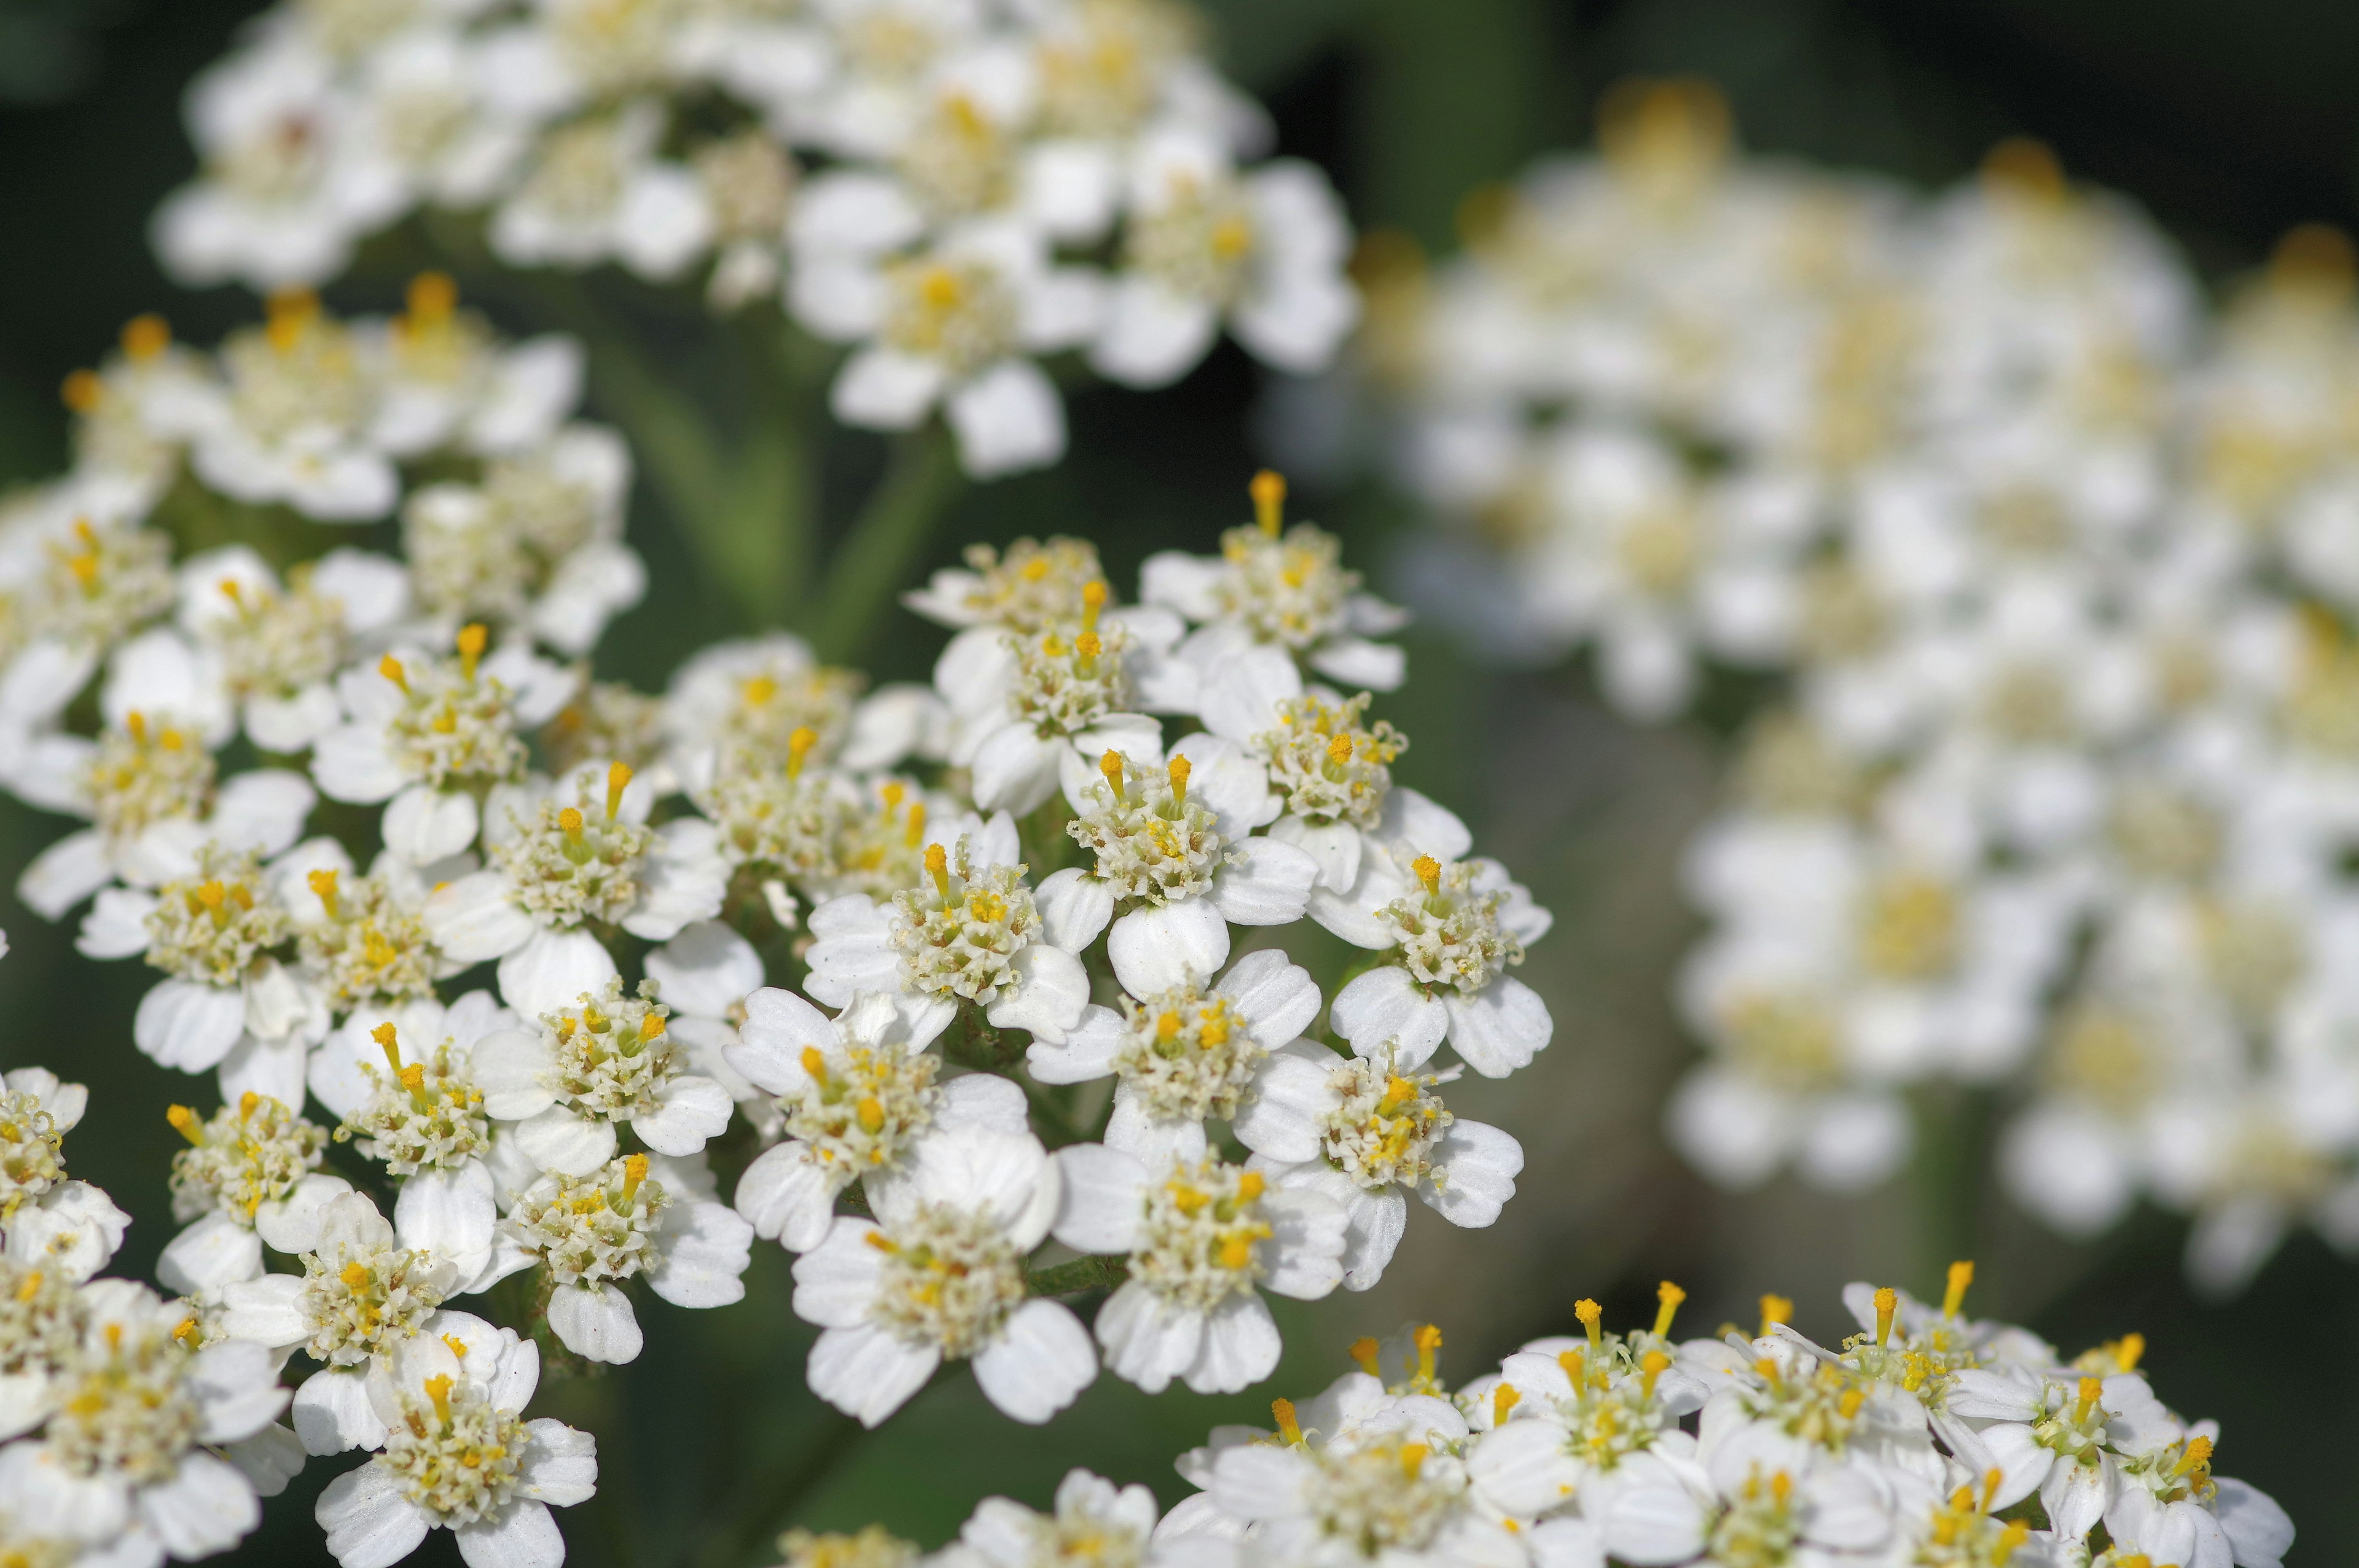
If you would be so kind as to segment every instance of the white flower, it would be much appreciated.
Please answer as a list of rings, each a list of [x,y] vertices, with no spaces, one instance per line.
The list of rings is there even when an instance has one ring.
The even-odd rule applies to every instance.
[[[422,916],[440,950],[461,962],[496,958],[502,998],[529,1017],[552,1013],[604,987],[619,971],[592,926],[615,927],[655,942],[669,939],[690,924],[719,914],[728,874],[711,822],[682,816],[654,829],[645,826],[652,795],[625,764],[592,762],[553,784],[537,777],[492,789],[484,806],[484,840],[494,864],[438,889],[427,901]]]
[[[51,1414],[60,1396],[63,1376],[78,1357],[88,1312],[78,1280],[38,1259],[27,1260],[12,1255],[0,1260],[0,1437],[16,1438],[38,1427]]]
[[[130,1561],[156,1561],[167,1552],[194,1559],[230,1549],[260,1521],[255,1486],[239,1467],[209,1450],[265,1437],[288,1397],[276,1383],[277,1359],[258,1345],[223,1341],[198,1349],[195,1320],[182,1303],[163,1301],[138,1283],[109,1280],[83,1288],[85,1317],[80,1342],[59,1373],[57,1411],[40,1435],[0,1450],[0,1510],[30,1533],[71,1538],[92,1552],[118,1552]]]
[[[166,1247],[157,1264],[157,1278],[169,1289],[193,1294],[263,1274],[263,1244],[286,1254],[310,1251],[315,1242],[323,1206],[351,1189],[345,1180],[319,1169],[329,1133],[296,1114],[282,1101],[249,1092],[206,1120],[186,1107],[172,1107],[167,1117],[190,1145],[174,1154],[171,1180],[174,1217],[186,1226]]]
[[[547,1308],[550,1327],[568,1348],[591,1360],[623,1364],[637,1357],[643,1335],[622,1285],[642,1276],[655,1294],[677,1306],[710,1309],[741,1300],[755,1228],[717,1199],[701,1155],[686,1161],[634,1152],[576,1177],[557,1170],[545,1173],[516,1197],[503,1224],[498,1274],[538,1264],[552,1287]]]
[[[863,701],[858,673],[819,664],[807,643],[788,633],[774,633],[760,638],[727,640],[708,646],[684,663],[670,679],[662,719],[672,767],[691,792],[706,788],[726,763],[742,756],[766,770],[782,769],[792,760],[797,731],[811,731],[801,755],[808,763],[864,772],[897,763],[914,744],[912,731],[930,727],[925,716],[907,713],[909,687],[889,687]]]
[[[1218,737],[1198,734],[1176,746],[1160,781],[1111,748],[1101,758],[1102,781],[1086,787],[1082,812],[1067,825],[1071,836],[1093,854],[1094,867],[1055,872],[1038,891],[1049,918],[1072,947],[1085,947],[1106,929],[1108,955],[1119,981],[1136,996],[1147,996],[1207,979],[1228,961],[1228,925],[1284,925],[1302,918],[1319,868],[1305,851],[1270,838],[1246,836],[1268,818],[1275,805],[1257,767]]]
[[[368,666],[347,669],[336,681],[344,722],[317,738],[311,765],[313,776],[329,798],[360,804],[388,803],[382,828],[386,848],[415,864],[426,865],[462,851],[474,841],[481,820],[478,800],[492,785],[521,778],[527,753],[519,733],[552,718],[572,693],[573,679],[566,671],[536,657],[526,643],[509,643],[486,655],[487,633],[479,624],[460,631],[453,659],[434,659],[413,648],[397,648]]]
[[[180,628],[213,662],[227,697],[236,703],[244,730],[263,752],[302,752],[342,718],[332,682],[359,641],[393,625],[408,611],[409,576],[397,562],[357,550],[338,550],[296,569],[285,583],[252,549],[232,546],[187,558],[178,569]]]
[[[1277,1364],[1281,1339],[1259,1288],[1306,1301],[1328,1294],[1342,1279],[1347,1218],[1340,1205],[1323,1194],[1274,1188],[1265,1174],[1198,1153],[1150,1168],[1136,1157],[1103,1145],[1080,1144],[1059,1152],[1063,1194],[1055,1232],[1059,1240],[1086,1253],[1127,1255],[1127,1278],[1099,1310],[1094,1331],[1112,1371],[1153,1393],[1179,1377],[1198,1393],[1234,1392],[1266,1378]]]
[[[774,1100],[784,1140],[756,1158],[740,1179],[734,1202],[759,1233],[795,1252],[809,1251],[828,1236],[836,1196],[849,1185],[897,1167],[930,1130],[972,1123],[1015,1134],[1028,1128],[1022,1091],[1006,1079],[976,1072],[937,1082],[940,1060],[910,1043],[900,1012],[885,997],[864,993],[832,1020],[791,992],[766,988],[747,997],[740,1041],[723,1053],[728,1063]]]
[[[1156,1164],[1174,1155],[1201,1155],[1206,1119],[1237,1121],[1248,1114],[1257,1076],[1271,1055],[1309,1028],[1321,1005],[1318,988],[1308,972],[1274,948],[1245,953],[1212,986],[1191,979],[1138,999],[1123,998],[1121,1010],[1093,1006],[1060,1044],[1036,1041],[1027,1049],[1027,1068],[1038,1083],[1081,1083],[1112,1076],[1117,1078],[1113,1110],[1103,1138],[1108,1145]]]
[[[1060,1167],[1031,1136],[967,1125],[936,1131],[868,1192],[877,1221],[839,1216],[823,1242],[796,1261],[794,1311],[822,1328],[807,1372],[813,1391],[873,1428],[913,1396],[944,1359],[971,1359],[984,1395],[1006,1414],[1037,1425],[1071,1402],[1096,1374],[1088,1333],[1069,1309],[1050,1300],[1028,1299],[1024,1258],[1049,1235],[1060,1198]]]
[[[1549,1041],[1553,1025],[1538,994],[1504,972],[1523,957],[1525,944],[1545,934],[1552,918],[1493,860],[1443,862],[1422,853],[1404,868],[1388,852],[1364,855],[1352,900],[1356,913],[1374,909],[1339,935],[1386,953],[1389,960],[1345,985],[1334,997],[1331,1015],[1334,1027],[1362,1057],[1389,1051],[1396,1069],[1419,1067],[1446,1039],[1468,1065],[1485,1077],[1503,1077],[1527,1064]]]
[[[1018,633],[1037,633],[1071,619],[1093,584],[1106,581],[1095,545],[1088,540],[1060,536],[1042,542],[1027,537],[1016,540],[1004,552],[984,543],[968,546],[961,554],[965,566],[937,569],[924,589],[903,594],[903,604],[929,620],[958,630],[990,625]]]
[[[1495,1223],[1525,1162],[1520,1143],[1502,1130],[1454,1117],[1432,1090],[1452,1075],[1404,1073],[1386,1056],[1343,1058],[1306,1039],[1279,1046],[1258,1068],[1235,1122],[1236,1136],[1256,1156],[1252,1165],[1280,1189],[1323,1193],[1345,1210],[1350,1227],[1343,1282],[1355,1290],[1372,1287],[1389,1260],[1406,1227],[1408,1195],[1412,1194],[1455,1225],[1480,1227]]]
[[[5,1074],[4,1094],[0,1094],[0,1219],[10,1217],[26,1203],[39,1201],[66,1182],[62,1136],[79,1123],[89,1104],[86,1086],[63,1083],[45,1068],[23,1067]]]
[[[424,273],[412,279],[407,292],[408,311],[369,330],[365,351],[375,356],[379,382],[370,436],[375,446],[398,458],[414,458],[448,446],[486,455],[516,453],[549,442],[580,400],[583,373],[583,349],[571,338],[549,334],[509,346],[499,343],[482,317],[458,308],[456,287],[446,274]]]
[[[1082,945],[1051,927],[1024,881],[1013,820],[1003,811],[984,824],[970,816],[957,830],[955,855],[939,842],[929,845],[925,863],[929,884],[896,894],[888,904],[858,893],[832,900],[811,911],[807,994],[829,1005],[847,1008],[863,990],[890,996],[904,1017],[913,1049],[932,1042],[967,1003],[980,1009],[994,1027],[1022,1029],[1054,1044],[1080,1022],[1088,1000],[1088,982],[1077,951]]]
[[[565,1545],[549,1509],[585,1502],[596,1490],[595,1444],[592,1436],[547,1418],[527,1422],[520,1415],[538,1386],[538,1349],[510,1331],[448,1312],[439,1315],[438,1332],[410,1336],[370,1372],[366,1389],[371,1410],[387,1433],[384,1452],[330,1484],[315,1509],[330,1552],[353,1568],[390,1564],[410,1554],[436,1527],[453,1530],[468,1561],[506,1568],[561,1562]]]
[[[1076,1558],[1150,1568],[1164,1568],[1188,1551],[1184,1548],[1159,1547],[1151,1541],[1160,1514],[1152,1493],[1140,1484],[1123,1487],[1078,1467],[1061,1479],[1049,1512],[1040,1513],[1001,1496],[984,1498],[962,1529],[958,1542],[940,1556],[945,1568],[1056,1568]]]
[[[1217,143],[1192,130],[1151,134],[1134,155],[1124,239],[1124,269],[1114,283],[1103,330],[1091,347],[1092,366],[1113,380],[1139,388],[1169,385],[1195,366],[1209,350],[1224,316],[1237,339],[1258,358],[1286,373],[1304,376],[1325,369],[1361,314],[1359,297],[1343,273],[1353,239],[1339,201],[1322,172],[1301,160],[1275,160],[1240,178]]]
[[[583,117],[545,134],[512,193],[493,214],[488,238],[495,254],[514,267],[559,266],[580,270],[612,259],[654,283],[678,278],[710,243],[712,218],[702,187],[690,170],[655,157],[667,118],[659,103],[637,99],[614,114]]]
[[[301,1274],[274,1273],[222,1285],[219,1328],[223,1336],[280,1350],[299,1346],[322,1367],[296,1390],[292,1408],[293,1427],[307,1454],[322,1454],[384,1446],[386,1431],[368,1402],[364,1380],[373,1366],[417,1334],[435,1332],[437,1308],[466,1281],[457,1261],[404,1246],[365,1194],[346,1191],[316,1209],[313,1235],[300,1250]]]
[[[625,994],[619,979],[609,977],[596,991],[582,992],[571,1004],[549,1011],[534,1024],[485,1036],[474,1045],[473,1069],[486,1115],[516,1124],[511,1134],[519,1149],[544,1170],[586,1178],[614,1159],[619,1125],[626,1124],[647,1147],[674,1159],[696,1154],[727,1126],[733,1103],[727,1090],[712,1078],[683,1071],[682,1054],[667,1033],[668,1010],[656,1000],[656,984],[643,980],[636,996]]]

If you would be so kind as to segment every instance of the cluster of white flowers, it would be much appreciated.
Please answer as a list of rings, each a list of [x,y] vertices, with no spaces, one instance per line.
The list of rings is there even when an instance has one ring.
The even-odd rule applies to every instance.
[[[1690,882],[1712,927],[1681,979],[1680,1006],[1711,1053],[1670,1108],[1674,1141],[1710,1176],[1744,1186],[1788,1164],[1831,1189],[1880,1182],[1909,1155],[1911,1085],[2005,1086],[2011,1115],[1998,1165],[2017,1199],[2067,1233],[2094,1233],[2144,1196],[2195,1216],[2188,1268],[2204,1289],[2237,1289],[2303,1218],[2342,1247],[2359,1245],[2359,994],[2349,985],[2358,660],[2359,430],[2347,417],[2359,350],[2351,246],[2330,231],[2300,230],[2214,320],[2173,250],[2121,199],[2071,184],[2036,144],[2006,143],[1972,185],[1928,204],[1873,181],[1734,156],[1720,100],[1696,83],[1636,83],[1608,102],[1599,157],[1555,160],[1471,208],[1467,254],[1429,276],[1401,257],[1382,267],[1371,361],[1403,394],[1408,480],[1449,523],[1431,546],[1442,594],[1524,655],[1589,648],[1608,700],[1640,720],[1680,713],[1708,664],[1789,677],[1741,747],[1731,805],[1693,846]]]
[[[1962,1315],[1972,1265],[1958,1263],[1940,1307],[1863,1282],[1843,1292],[1859,1331],[1824,1346],[1790,1327],[1791,1302],[1765,1296],[1756,1336],[1725,1325],[1717,1337],[1675,1341],[1669,1330],[1684,1292],[1667,1281],[1651,1327],[1607,1333],[1595,1301],[1575,1306],[1584,1336],[1538,1339],[1454,1391],[1438,1375],[1440,1333],[1428,1325],[1351,1347],[1358,1366],[1311,1400],[1273,1401],[1276,1430],[1220,1427],[1177,1468],[1199,1490],[1160,1518],[1148,1490],[1072,1472],[1046,1515],[990,1498],[951,1545],[929,1556],[875,1530],[852,1537],[791,1533],[780,1542],[788,1568],[1045,1568],[1078,1559],[1180,1568],[1570,1568],[1846,1564],[1875,1568],[2277,1568],[2295,1536],[2288,1515],[2263,1491],[2212,1472],[2218,1424],[2186,1421],[2162,1403],[2139,1368],[2146,1343],[2133,1333],[2069,1360],[2025,1329]]]
[[[654,284],[702,280],[717,309],[777,298],[816,337],[852,346],[832,391],[838,418],[877,429],[912,428],[941,407],[972,474],[989,476],[1055,462],[1066,446],[1061,398],[1038,359],[1076,351],[1099,375],[1139,388],[1170,384],[1203,359],[1223,327],[1261,360],[1288,373],[1321,370],[1358,319],[1358,298],[1343,274],[1351,232],[1323,173],[1296,159],[1253,162],[1271,139],[1266,115],[1201,57],[1197,16],[1175,0],[442,0],[374,5],[289,0],[260,17],[239,49],[197,79],[186,104],[201,170],[157,213],[154,240],[168,267],[183,281],[316,286],[344,271],[359,241],[418,214],[432,238],[463,220],[507,268],[621,266]]]

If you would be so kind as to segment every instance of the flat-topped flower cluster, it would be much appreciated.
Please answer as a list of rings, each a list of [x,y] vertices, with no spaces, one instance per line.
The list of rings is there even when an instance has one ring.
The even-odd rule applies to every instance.
[[[1484,1568],[1768,1567],[1788,1563],[1992,1568],[2275,1568],[2294,1540],[2293,1525],[2265,1492],[2214,1471],[2217,1423],[2186,1421],[2161,1401],[2140,1367],[2146,1345],[2133,1333],[2069,1359],[2026,1330],[1962,1314],[1970,1265],[1957,1264],[1940,1306],[1862,1283],[1843,1292],[1857,1330],[1823,1346],[1790,1326],[1791,1302],[1766,1296],[1756,1335],[1728,1325],[1718,1337],[1674,1341],[1669,1331],[1683,1293],[1667,1282],[1652,1326],[1608,1333],[1596,1302],[1576,1304],[1582,1335],[1536,1340],[1455,1390],[1438,1376],[1440,1333],[1430,1325],[1352,1346],[1359,1368],[1302,1401],[1274,1400],[1275,1430],[1224,1426],[1177,1464],[1196,1492],[1159,1518],[1152,1494],[1073,1471],[1044,1515],[1005,1498],[985,1499],[952,1544],[928,1555],[875,1530],[851,1537],[791,1533],[780,1542],[787,1568],[853,1563],[897,1568],[1043,1568],[1078,1556],[1174,1568],[1480,1565]]]
[[[2121,198],[2071,183],[2036,144],[2006,143],[1970,185],[1928,202],[1872,179],[1734,156],[1721,101],[1697,83],[1636,83],[1607,103],[1600,156],[1551,160],[1477,206],[1468,251],[1440,269],[1385,268],[1371,362],[1401,393],[1409,481],[1448,522],[1433,564],[1468,622],[1534,657],[1588,648],[1611,704],[1648,721],[1684,712],[1711,666],[1788,676],[1737,752],[1730,805],[1693,845],[1689,882],[1712,927],[1680,982],[1680,1004],[1710,1053],[1669,1109],[1674,1141],[1710,1176],[1742,1186],[1790,1164],[1817,1185],[1850,1189],[1884,1180],[1910,1152],[1914,1085],[1997,1086],[2011,1115],[1997,1173],[2020,1202],[2065,1232],[2095,1233],[2145,1197],[2195,1216],[2188,1267],[2207,1290],[2236,1289],[2304,1218],[2343,1248],[2359,1243],[2359,1079],[2353,1076],[2349,945],[2358,529],[2349,390],[2359,369],[2351,245],[2331,231],[2303,229],[2213,317],[2173,248]]]
[[[1358,297],[1343,273],[1351,231],[1323,173],[1296,159],[1256,162],[1272,137],[1266,114],[1202,57],[1201,18],[1173,0],[443,0],[370,5],[287,0],[190,89],[186,114],[201,170],[157,212],[153,238],[167,266],[186,282],[319,286],[346,270],[359,242],[408,220],[436,243],[462,232],[507,269],[622,267],[658,285],[700,280],[716,309],[773,298],[814,335],[853,347],[833,386],[834,414],[857,427],[908,429],[942,408],[971,473],[988,476],[1055,462],[1066,446],[1061,397],[1038,360],[1075,351],[1097,374],[1139,388],[1173,383],[1204,358],[1223,328],[1263,361],[1291,373],[1322,369],[1358,318]]]

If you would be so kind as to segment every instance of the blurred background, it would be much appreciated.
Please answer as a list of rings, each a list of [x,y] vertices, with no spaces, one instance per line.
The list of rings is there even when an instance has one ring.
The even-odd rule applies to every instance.
[[[1380,709],[1414,739],[1398,776],[1456,806],[1559,920],[1524,969],[1557,1018],[1556,1045],[1513,1085],[1466,1084],[1452,1107],[1515,1132],[1529,1156],[1519,1198],[1488,1232],[1418,1223],[1379,1290],[1294,1310],[1277,1381],[1232,1400],[1145,1396],[1108,1378],[1045,1433],[1012,1425],[954,1378],[866,1441],[801,1388],[805,1334],[786,1313],[787,1255],[760,1248],[745,1303],[715,1313],[658,1312],[647,1358],[625,1372],[550,1387],[547,1411],[599,1431],[604,1457],[600,1499],[568,1519],[576,1563],[731,1568],[766,1561],[782,1527],[851,1528],[873,1519],[935,1545],[990,1491],[1041,1505],[1071,1463],[1182,1496],[1169,1460],[1217,1422],[1264,1419],[1269,1393],[1309,1394],[1344,1368],[1349,1341],[1418,1319],[1443,1326],[1445,1369],[1462,1379],[1525,1337],[1571,1329],[1573,1301],[1595,1295],[1616,1324],[1648,1316],[1658,1278],[1689,1289],[1684,1329],[1752,1319],[1761,1292],[1794,1296],[1806,1332],[1840,1336],[1839,1285],[1860,1277],[1933,1292],[1945,1259],[1924,1245],[1908,1186],[1847,1202],[1780,1182],[1742,1199],[1708,1189],[1664,1149],[1658,1108],[1692,1054],[1669,1014],[1669,976],[1694,929],[1674,881],[1680,847],[1714,800],[1718,736],[1707,720],[1636,731],[1606,714],[1577,675],[1506,673],[1473,666],[1436,636],[1411,636],[1411,684]],[[1213,0],[1222,64],[1276,113],[1280,149],[1326,166],[1364,228],[1392,227],[1444,250],[1462,196],[1549,148],[1585,145],[1601,90],[1628,73],[1697,72],[1726,91],[1746,145],[1939,186],[1964,175],[2000,136],[2029,133],[2055,146],[2068,170],[2146,205],[2212,285],[2254,265],[2293,223],[2359,219],[2359,8],[2314,0]],[[165,284],[144,239],[148,213],[191,169],[179,95],[255,9],[241,0],[0,0],[0,189],[11,223],[0,257],[0,482],[42,477],[67,461],[59,383],[148,308],[202,342],[255,314],[238,290],[190,295]],[[2293,1563],[2359,1562],[2359,1512],[2343,1505],[2359,1434],[2359,1367],[2340,1334],[2359,1304],[2359,1273],[2303,1233],[2232,1306],[2200,1307],[2180,1282],[2180,1223],[2147,1213],[2090,1248],[2059,1242],[1990,1195],[1976,1216],[1979,1311],[2027,1322],[2067,1351],[2138,1329],[2166,1398],[2223,1426],[2222,1467],[2274,1491],[2302,1529]],[[1073,454],[1051,471],[969,492],[936,541],[940,561],[964,541],[1073,531],[1098,538],[1117,582],[1154,548],[1206,546],[1242,514],[1266,386],[1232,346],[1181,387],[1152,397],[1093,387],[1073,400]],[[145,1276],[168,1234],[167,1103],[190,1088],[130,1049],[131,987],[0,892],[13,954],[0,968],[0,1062],[46,1064],[94,1091],[71,1161],[139,1217],[119,1269]],[[650,687],[737,614],[652,505],[640,505],[631,524],[654,587],[601,647],[600,672]],[[1382,491],[1298,484],[1299,512],[1339,529],[1380,585],[1405,514]],[[307,1563],[321,1552],[307,1500],[333,1471],[315,1465],[235,1561]],[[906,615],[853,656],[883,679],[924,676],[942,634]],[[882,460],[869,438],[837,431],[825,462],[831,517],[840,526]],[[0,803],[0,863],[18,867],[60,827]],[[388,304],[399,278],[364,273],[332,302],[348,308]],[[415,1561],[456,1561],[445,1533]]]

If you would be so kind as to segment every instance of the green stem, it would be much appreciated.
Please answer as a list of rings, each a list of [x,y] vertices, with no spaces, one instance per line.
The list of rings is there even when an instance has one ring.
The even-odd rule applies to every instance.
[[[830,1410],[818,1424],[801,1463],[784,1477],[764,1478],[756,1515],[737,1537],[725,1561],[732,1564],[767,1559],[762,1555],[810,1494],[870,1433],[857,1420]]]
[[[1914,1107],[1918,1141],[1909,1174],[1917,1215],[1913,1284],[1920,1295],[1931,1291],[1937,1295],[1950,1262],[1974,1258],[1979,1234],[1981,1178],[1987,1161],[1992,1108],[1988,1093],[1939,1085],[1919,1095]]]
[[[1035,1297],[1067,1295],[1118,1286],[1128,1278],[1126,1259],[1114,1256],[1090,1256],[1030,1272],[1027,1278],[1028,1292]]]
[[[885,479],[839,546],[826,574],[824,590],[813,607],[812,632],[821,656],[836,663],[858,663],[876,633],[878,613],[908,577],[939,520],[963,487],[949,433],[930,426],[899,439]]]

